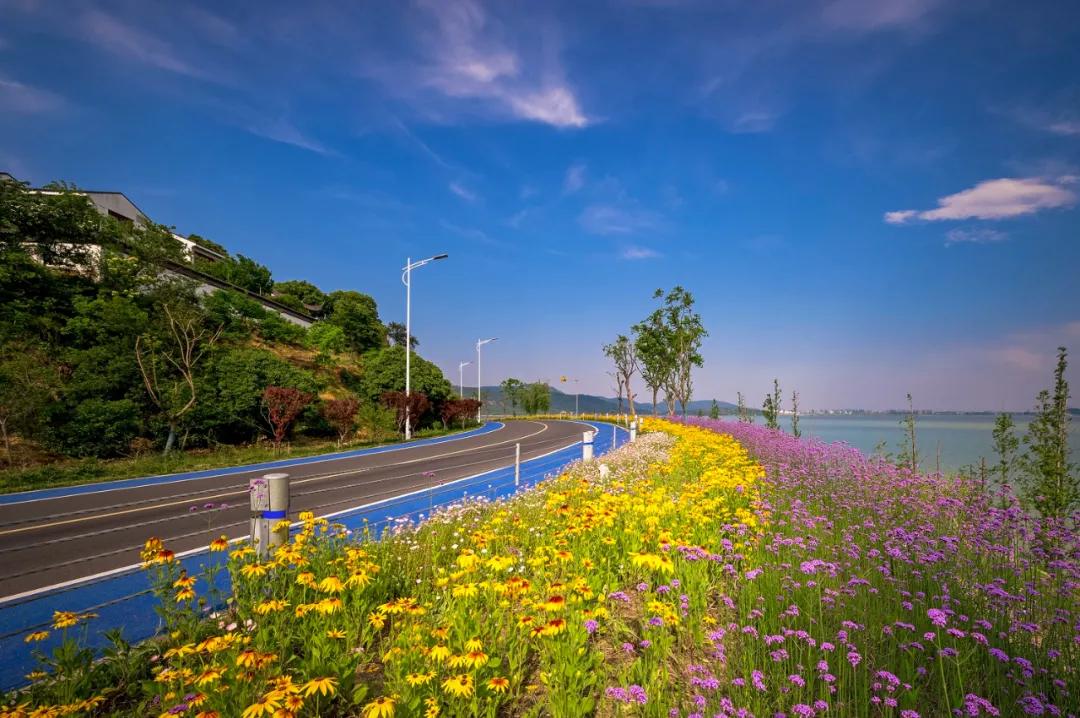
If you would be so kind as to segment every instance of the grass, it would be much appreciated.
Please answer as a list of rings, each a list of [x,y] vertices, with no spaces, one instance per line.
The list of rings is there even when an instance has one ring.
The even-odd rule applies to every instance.
[[[358,441],[339,446],[333,439],[302,439],[277,450],[269,444],[230,445],[173,452],[167,457],[156,453],[139,456],[104,460],[93,458],[58,461],[43,465],[21,468],[11,468],[0,471],[0,494],[166,474],[237,466],[380,446],[398,441]],[[429,438],[456,433],[460,430],[427,429],[413,433],[416,439]]]

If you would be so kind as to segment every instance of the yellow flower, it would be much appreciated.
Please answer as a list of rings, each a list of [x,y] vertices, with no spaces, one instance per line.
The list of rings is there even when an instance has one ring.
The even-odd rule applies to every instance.
[[[478,651],[482,650],[483,646],[481,641],[477,638],[473,638],[466,641],[464,645],[466,651]]]
[[[345,584],[350,587],[359,587],[361,588],[369,584],[372,580],[369,574],[363,571],[356,571],[350,575]]]
[[[558,612],[565,608],[566,602],[565,598],[560,595],[552,595],[541,606],[545,611],[552,612]]]
[[[226,550],[229,544],[227,536],[223,534],[209,543],[209,550],[212,552],[218,552]]]
[[[433,697],[429,697],[425,699],[426,711],[425,709],[424,718],[437,718],[442,712],[437,700]]]
[[[195,679],[195,684],[200,687],[218,680],[223,674],[224,670],[213,666],[206,669]]]
[[[289,604],[287,601],[272,599],[261,602],[254,607],[254,611],[260,615],[266,615],[273,612],[277,612],[285,609]]]
[[[430,649],[429,655],[435,662],[445,662],[451,654],[449,648],[444,644],[438,644]]]
[[[269,570],[267,564],[257,563],[253,563],[242,566],[240,573],[245,578],[260,577],[266,574]]]
[[[384,615],[376,612],[371,612],[368,617],[368,621],[371,626],[377,630],[381,630],[385,625],[386,620]]]
[[[295,692],[286,696],[284,700],[284,707],[295,713],[300,711],[303,707],[305,699]]]
[[[482,651],[471,651],[464,656],[465,662],[466,663],[474,668],[479,668],[487,664],[489,657]]]
[[[310,696],[316,693],[326,696],[331,696],[336,693],[337,679],[332,677],[324,677],[310,680],[301,687],[301,690],[305,696]]]
[[[363,706],[363,718],[390,718],[394,715],[395,703],[395,698],[388,696],[381,696]]]
[[[309,572],[302,572],[296,576],[296,583],[303,586],[311,587],[315,587],[315,578],[313,573]]]
[[[435,673],[433,672],[421,673],[410,673],[406,675],[406,681],[411,686],[417,686],[424,685],[434,678]]]
[[[449,677],[442,684],[444,690],[451,695],[458,697],[470,697],[473,693],[474,689],[474,685],[472,676],[467,674],[460,674]]]
[[[336,576],[328,576],[321,581],[318,585],[319,590],[325,593],[339,593],[343,591],[345,586],[341,579]]]
[[[643,567],[653,571],[660,571],[666,573],[674,573],[674,566],[670,557],[666,555],[631,553],[631,561],[633,565]]]
[[[53,618],[53,628],[58,630],[67,628],[76,625],[79,621],[79,617],[76,613],[64,611],[54,611]]]
[[[487,687],[494,693],[505,693],[509,689],[510,681],[504,677],[497,676],[490,679],[487,683]]]
[[[346,631],[338,629],[328,630],[326,634],[328,638],[335,639],[344,639],[346,636]]]
[[[24,643],[38,642],[44,640],[50,635],[48,631],[39,631],[33,632],[24,637]]]
[[[175,598],[175,602],[179,603],[193,599],[195,595],[194,589],[186,588],[177,592]]]
[[[197,580],[194,576],[189,576],[186,572],[182,572],[180,576],[173,584],[173,588],[190,588],[194,586]]]
[[[242,718],[258,718],[264,715],[268,715],[272,716],[280,706],[280,699],[274,700],[277,696],[270,694],[266,694],[257,701],[245,709],[242,714]]]
[[[309,511],[303,511],[298,515],[299,520],[303,522],[314,522],[314,516],[313,512]]]

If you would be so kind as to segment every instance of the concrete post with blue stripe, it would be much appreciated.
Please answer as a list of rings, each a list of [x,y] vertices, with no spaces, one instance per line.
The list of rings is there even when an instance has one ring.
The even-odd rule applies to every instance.
[[[583,433],[582,456],[583,463],[587,463],[592,461],[593,457],[594,440],[596,432],[594,431],[587,431]]]
[[[271,548],[283,545],[288,539],[288,527],[274,528],[281,522],[287,519],[290,499],[290,490],[289,473],[271,473],[250,480],[249,487],[251,516],[250,529],[251,542],[260,558],[265,559],[270,555]]]

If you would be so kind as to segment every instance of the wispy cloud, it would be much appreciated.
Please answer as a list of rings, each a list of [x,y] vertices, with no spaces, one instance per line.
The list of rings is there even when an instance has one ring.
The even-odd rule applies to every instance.
[[[441,220],[440,224],[443,228],[463,238],[474,242],[491,246],[501,246],[505,243],[491,237],[485,232],[479,229],[470,227],[463,227],[445,220]]]
[[[513,45],[507,39],[509,32],[475,0],[449,3],[431,0],[420,5],[433,27],[429,33],[420,33],[419,59],[405,60],[398,58],[391,63],[366,62],[361,72],[376,77],[392,92],[416,105],[424,105],[431,92],[458,105],[454,108],[461,113],[475,113],[479,107],[488,110],[487,115],[541,123],[560,128],[581,128],[591,123],[558,61],[552,37],[543,37],[538,47],[527,53],[523,44]]]
[[[659,225],[660,219],[655,213],[645,210],[608,204],[594,204],[585,208],[579,217],[579,223],[586,232],[599,235],[610,235],[633,234],[646,230],[655,228]]]
[[[0,107],[9,112],[23,114],[36,114],[54,111],[64,106],[64,99],[52,92],[31,86],[0,76]]]
[[[564,178],[563,187],[564,194],[572,194],[577,192],[584,187],[585,181],[586,166],[582,163],[573,163],[567,170]]]
[[[946,233],[946,246],[961,243],[978,243],[976,244],[999,242],[1008,239],[1008,235],[1001,231],[989,228],[955,228]]]
[[[826,25],[836,28],[850,31],[865,32],[903,28],[921,23],[940,4],[939,0],[874,0],[870,3],[866,0],[834,0],[823,5],[822,18]]]
[[[110,52],[147,65],[178,74],[205,79],[213,79],[212,75],[197,67],[181,56],[168,42],[145,31],[128,24],[100,10],[92,9],[84,14],[82,24],[86,38]]]
[[[469,202],[474,202],[479,199],[478,195],[473,191],[464,186],[463,184],[457,181],[449,183],[448,187],[451,192],[461,198]]]
[[[1045,129],[1055,134],[1070,136],[1080,135],[1080,120],[1062,119],[1063,120],[1053,121],[1045,125]]]
[[[984,181],[969,189],[940,198],[936,209],[918,210],[911,209],[886,212],[883,219],[889,224],[904,224],[917,220],[932,221],[973,219],[994,220],[1028,215],[1042,210],[1069,207],[1077,202],[1077,194],[1067,186],[1075,183],[1076,177],[1068,175],[1053,179],[1033,178],[1003,178]]]
[[[303,132],[288,120],[284,118],[279,118],[275,120],[259,122],[255,124],[249,124],[244,128],[250,133],[260,137],[306,150],[325,156],[338,156],[337,152]]]
[[[621,251],[619,255],[621,259],[630,261],[660,258],[662,255],[658,252],[650,248],[634,245],[624,247]]]
[[[734,133],[741,134],[761,133],[770,131],[775,125],[780,116],[777,112],[762,110],[746,111],[736,117],[729,123],[729,130]]]

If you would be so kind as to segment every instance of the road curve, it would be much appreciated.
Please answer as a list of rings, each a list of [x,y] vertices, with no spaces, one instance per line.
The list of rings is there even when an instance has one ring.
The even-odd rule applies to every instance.
[[[161,537],[176,553],[205,546],[210,538],[224,534],[231,538],[248,534],[248,479],[267,473],[265,469],[242,472],[96,492],[54,496],[16,504],[0,505],[0,576],[5,576],[0,603],[8,597],[136,564],[142,544],[150,536]],[[408,446],[389,452],[339,457],[277,469],[291,474],[291,519],[303,510],[322,515],[397,496],[510,465],[514,461],[515,445],[520,443],[522,462],[580,442],[584,427],[575,421],[513,421],[494,431],[443,443]]]

